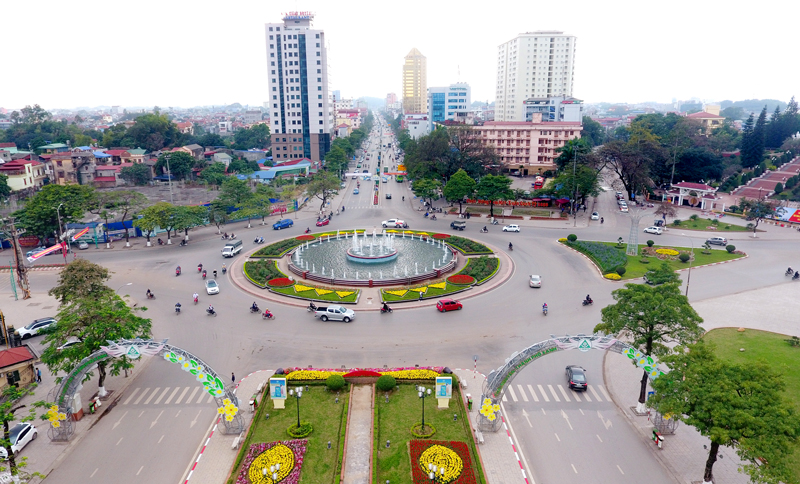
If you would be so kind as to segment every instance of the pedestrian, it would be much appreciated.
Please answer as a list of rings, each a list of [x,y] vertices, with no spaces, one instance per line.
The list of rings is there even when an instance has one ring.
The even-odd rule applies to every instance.
[[[583,208],[584,213],[586,212],[587,208],[587,207],[584,203]]]
[[[233,372],[232,371],[231,378],[232,384],[235,383],[235,376]]]
[[[37,383],[41,383],[41,372],[39,368],[36,368],[36,379]]]
[[[419,301],[422,301],[423,299],[423,294],[420,290],[419,295]]]

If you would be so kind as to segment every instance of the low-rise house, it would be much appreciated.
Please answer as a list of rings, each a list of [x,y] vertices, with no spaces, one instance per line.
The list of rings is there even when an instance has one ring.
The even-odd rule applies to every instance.
[[[46,154],[50,154],[57,153],[66,152],[70,150],[69,146],[67,144],[59,143],[51,143],[53,144],[44,145],[36,148],[40,150],[44,150]]]
[[[97,165],[95,155],[93,151],[83,151],[79,152],[68,152],[52,154],[48,162],[52,174],[51,183],[55,183],[64,185],[73,183],[83,185],[92,185],[95,175],[95,170]]]
[[[203,147],[197,144],[192,144],[182,147],[187,149],[190,154],[196,159],[203,159],[203,155],[205,151]]]
[[[96,166],[96,175],[94,179],[94,186],[98,188],[112,188],[126,185],[126,182],[121,177],[121,171],[123,168],[133,166],[133,163],[124,163],[117,165],[100,165]]]
[[[9,187],[14,192],[32,191],[43,186],[47,177],[44,164],[37,161],[33,161],[29,159],[18,159],[20,160],[9,161],[0,166],[0,173],[8,177],[7,182]]]
[[[230,164],[232,160],[232,157],[226,153],[222,152],[218,152],[214,154],[212,159],[214,163],[218,162],[220,163],[224,163],[226,167],[227,168]]]
[[[111,156],[111,164],[119,164],[124,162],[124,160],[129,159],[131,155],[128,150],[124,149],[110,149],[104,151]]]
[[[34,364],[39,358],[34,349],[27,344],[20,346],[11,348],[0,351],[0,371],[7,377],[4,379],[0,379],[0,392],[11,386],[17,387],[30,385],[36,381],[36,376]]]
[[[18,149],[15,143],[11,142],[7,143],[0,143],[0,150],[6,151],[12,154],[17,152],[19,150]]]
[[[177,128],[181,133],[193,135],[194,133],[193,123],[189,122],[179,122],[181,123],[176,123],[177,127]]]

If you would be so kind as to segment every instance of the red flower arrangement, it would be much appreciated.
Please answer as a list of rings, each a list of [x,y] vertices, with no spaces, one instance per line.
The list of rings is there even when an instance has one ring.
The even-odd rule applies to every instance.
[[[382,375],[376,371],[366,370],[354,370],[344,375],[343,374],[344,378],[353,377],[379,377]]]
[[[424,470],[419,462],[421,455],[425,450],[434,445],[439,445],[454,451],[463,462],[463,470],[459,476],[448,484],[477,484],[470,454],[468,446],[464,442],[456,441],[439,441],[423,439],[414,439],[410,441],[410,453],[413,482],[415,484],[430,484],[430,480],[427,474],[427,470]]]
[[[435,239],[439,239],[439,240],[443,239],[447,239],[451,237],[451,236],[452,235],[448,234],[436,233],[438,234],[434,234],[431,236]]]
[[[275,278],[267,281],[267,285],[273,287],[285,287],[290,286],[294,284],[294,281],[284,277],[285,278]]]
[[[312,235],[300,235],[294,238],[297,240],[302,241],[308,241],[315,240],[316,237]]]
[[[459,285],[465,285],[472,284],[477,280],[473,277],[468,275],[462,274],[457,274],[450,276],[446,279],[448,283]]]

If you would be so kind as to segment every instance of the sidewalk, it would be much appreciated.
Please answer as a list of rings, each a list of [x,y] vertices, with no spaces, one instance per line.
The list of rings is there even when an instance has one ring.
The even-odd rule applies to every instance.
[[[348,413],[344,463],[343,484],[367,484],[371,483],[373,436],[373,425],[374,389],[373,385],[354,385],[350,401],[350,409]]]

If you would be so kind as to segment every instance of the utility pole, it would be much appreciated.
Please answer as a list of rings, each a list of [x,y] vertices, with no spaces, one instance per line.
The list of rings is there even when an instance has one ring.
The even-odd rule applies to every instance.
[[[572,204],[573,208],[574,228],[577,224],[577,213],[578,209],[577,204],[577,193],[578,191],[576,175],[577,157],[577,151],[578,147],[576,142],[573,146],[574,157],[573,170],[573,176],[574,194],[573,202]]]
[[[166,162],[167,164],[168,180],[170,192],[170,202],[173,206],[174,204],[172,186],[172,182],[171,171],[169,165],[169,160],[171,156],[171,153],[168,154],[165,154]]]
[[[18,283],[23,294],[23,299],[28,299],[31,297],[30,292],[26,269],[22,263],[22,256],[17,237],[17,231],[15,227],[13,218],[10,218],[4,227],[4,231],[11,234],[12,242],[12,251],[13,249],[16,265],[15,269],[17,276]]]

